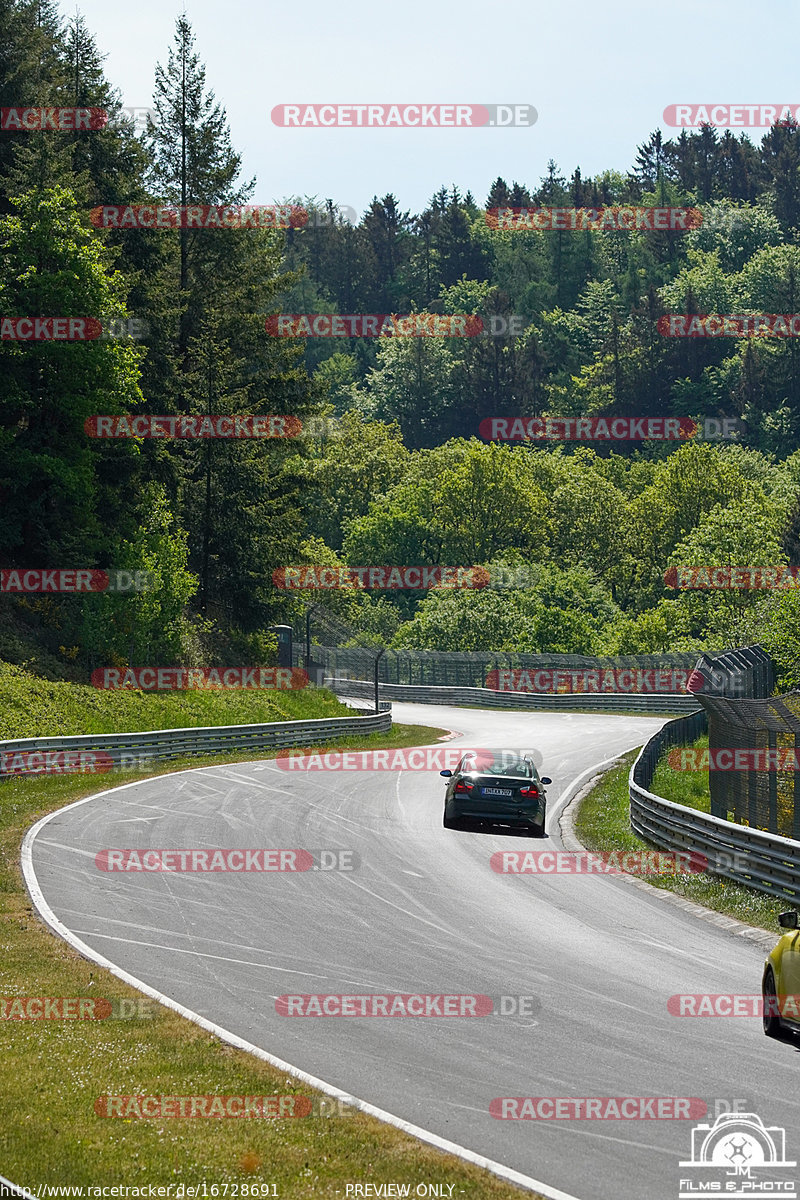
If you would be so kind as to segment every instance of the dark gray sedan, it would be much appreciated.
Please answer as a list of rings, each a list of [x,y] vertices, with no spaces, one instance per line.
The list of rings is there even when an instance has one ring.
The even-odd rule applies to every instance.
[[[444,828],[459,828],[465,820],[518,827],[532,836],[545,837],[546,799],[544,785],[552,783],[550,778],[539,775],[531,756],[523,752],[507,750],[481,750],[466,752],[454,771],[443,770],[439,773],[448,780],[445,796],[443,822]]]

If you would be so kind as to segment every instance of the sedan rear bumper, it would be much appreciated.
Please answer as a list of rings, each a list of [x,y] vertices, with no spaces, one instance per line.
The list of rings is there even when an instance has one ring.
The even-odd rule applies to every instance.
[[[456,820],[463,818],[502,824],[543,827],[545,819],[545,808],[537,804],[528,806],[524,805],[503,806],[495,804],[491,805],[459,801],[448,803],[444,809],[448,819]]]

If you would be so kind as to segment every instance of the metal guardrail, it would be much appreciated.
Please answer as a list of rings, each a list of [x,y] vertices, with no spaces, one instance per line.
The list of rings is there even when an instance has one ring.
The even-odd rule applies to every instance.
[[[244,750],[271,750],[330,740],[336,737],[392,731],[391,706],[385,703],[377,714],[243,725],[175,729],[141,732],[18,739],[0,742],[0,752],[20,752],[103,751],[110,757],[114,766],[121,766],[125,757],[139,756],[151,759],[165,759],[187,755],[203,755]],[[0,772],[0,778],[10,778],[15,772]]]
[[[649,791],[658,761],[664,750],[674,745],[685,745],[692,742],[707,729],[705,711],[669,722],[645,745],[631,769],[629,783],[631,827],[635,833],[665,850],[694,852],[707,856],[709,871],[784,901],[800,905],[800,842],[734,823],[669,801]]]
[[[683,694],[617,693],[579,693],[556,695],[552,694],[503,692],[482,688],[395,684],[379,683],[379,695],[394,701],[537,711],[559,711],[638,712],[656,715],[668,715],[681,712],[696,713],[699,706],[692,696]],[[360,680],[326,677],[325,685],[338,694],[346,696],[371,697],[374,693],[374,684]]]

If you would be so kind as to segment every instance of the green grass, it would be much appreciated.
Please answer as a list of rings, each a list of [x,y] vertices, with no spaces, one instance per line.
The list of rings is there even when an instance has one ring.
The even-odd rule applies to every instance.
[[[277,1120],[108,1119],[95,1115],[94,1100],[101,1095],[315,1095],[313,1090],[242,1051],[234,1049],[168,1009],[147,1000],[152,1016],[98,1021],[0,1020],[0,1171],[28,1189],[41,1184],[209,1185],[276,1185],[277,1195],[292,1200],[344,1197],[346,1183],[405,1183],[436,1182],[453,1184],[453,1197],[505,1200],[520,1194],[517,1188],[360,1113]],[[188,767],[255,760],[252,753],[185,759],[155,764],[153,771],[91,778],[73,775],[13,779],[0,785],[0,997],[33,996],[140,998],[140,994],[77,954],[39,922],[24,887],[19,864],[20,844],[26,830],[43,814],[109,786]],[[445,731],[422,726],[396,726],[392,733],[332,742],[327,748],[402,747],[434,743]],[[152,727],[174,720],[188,724],[178,696],[166,697],[173,705],[154,705],[161,697],[144,696]],[[13,728],[17,736],[53,731],[49,706],[34,708],[30,725]],[[101,707],[94,714],[99,721],[118,720],[127,728],[135,709]],[[60,691],[70,731],[79,728],[79,701]],[[277,695],[272,703],[311,701],[309,696]],[[313,702],[328,711],[337,703],[318,693]],[[277,1043],[268,1048],[280,1058],[285,1048]],[[192,711],[205,722],[212,709]],[[248,720],[265,719],[261,712],[250,712]]]
[[[609,770],[581,802],[575,824],[575,832],[582,844],[592,851],[634,851],[654,848],[631,831],[628,775],[639,751],[632,751],[623,758],[620,765]],[[633,872],[652,886],[673,892],[706,907],[777,935],[777,914],[786,909],[786,903],[714,875],[703,873],[689,873],[673,875],[647,875]],[[674,771],[663,758],[658,767],[650,791],[668,800],[701,808],[703,787],[708,792],[708,774],[702,772]]]
[[[657,765],[650,791],[671,801],[710,814],[710,803],[709,774],[708,770],[677,770],[669,764],[668,757],[670,752],[666,751],[661,757]],[[698,738],[693,744],[693,748],[708,749],[708,734]]]
[[[90,686],[45,680],[15,666],[0,661],[0,741],[20,738],[145,731],[174,728],[257,723],[347,715],[352,712],[329,691],[311,688],[294,691],[220,690],[151,693],[129,690],[101,690]]]

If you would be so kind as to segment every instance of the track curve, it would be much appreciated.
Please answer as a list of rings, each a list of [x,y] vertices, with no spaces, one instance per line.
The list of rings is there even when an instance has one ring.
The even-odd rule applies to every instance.
[[[53,814],[28,841],[29,869],[51,912],[90,950],[209,1021],[306,1072],[432,1133],[584,1200],[660,1200],[677,1196],[682,1160],[689,1157],[691,1121],[497,1121],[489,1115],[490,1100],[503,1096],[673,1096],[705,1099],[713,1121],[715,1103],[740,1100],[768,1124],[798,1129],[797,1058],[793,1048],[764,1039],[758,1019],[678,1019],[667,1013],[667,997],[678,992],[757,992],[763,955],[758,947],[611,876],[499,876],[488,865],[493,851],[547,846],[509,834],[445,831],[441,823],[443,781],[434,773],[284,772],[264,761],[203,768],[123,786]],[[557,847],[558,798],[581,772],[649,738],[664,720],[601,715],[504,713],[397,703],[395,720],[457,729],[464,745],[524,746],[540,750],[554,784],[548,789],[550,846]],[[335,847],[355,849],[362,864],[354,873],[110,874],[95,868],[95,853],[113,847]],[[288,1018],[275,1014],[275,997],[285,993],[456,993],[537,996],[533,1017],[495,1016],[474,1019]]]

